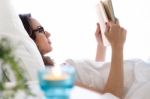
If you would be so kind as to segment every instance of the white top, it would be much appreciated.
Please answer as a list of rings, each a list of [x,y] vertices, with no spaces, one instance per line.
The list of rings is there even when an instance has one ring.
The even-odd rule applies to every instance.
[[[125,86],[124,87],[124,99],[150,99],[150,93],[149,95],[150,89],[150,62],[148,62],[138,59],[134,59],[132,60],[128,60],[124,61],[124,82]],[[110,67],[110,63],[98,62],[93,61],[89,60],[72,60],[70,59],[65,62],[75,67],[77,74],[77,81],[79,81],[86,85],[87,85],[90,87],[101,89],[104,87],[108,77]]]

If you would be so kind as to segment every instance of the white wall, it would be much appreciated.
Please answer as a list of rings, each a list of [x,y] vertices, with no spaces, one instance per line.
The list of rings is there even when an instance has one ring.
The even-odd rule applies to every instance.
[[[96,27],[96,22],[98,21],[95,8],[95,4],[100,0],[13,0],[18,13],[32,13],[32,16],[39,20],[40,23],[51,33],[51,37],[50,38],[52,42],[53,49],[53,53],[47,54],[49,55],[57,61],[55,62],[61,62],[68,58],[79,59],[87,58],[92,59],[96,58],[95,57],[96,43],[94,34]],[[124,51],[125,53],[125,59],[133,58],[136,57],[145,58],[150,55],[150,29],[149,31],[150,14],[148,6],[149,5],[148,0],[113,0],[114,7],[115,13],[119,20],[120,20],[120,24],[126,28],[128,32]],[[107,59],[108,60],[110,60],[110,48],[108,48]]]

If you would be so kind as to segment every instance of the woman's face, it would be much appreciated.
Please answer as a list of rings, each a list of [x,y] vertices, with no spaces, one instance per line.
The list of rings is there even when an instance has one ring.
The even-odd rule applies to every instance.
[[[44,30],[40,23],[36,20],[32,18],[31,19],[31,25],[33,32],[34,30],[35,36],[35,42],[38,48],[42,55],[43,55],[51,51],[52,51],[51,42],[49,38],[50,37],[50,33]]]

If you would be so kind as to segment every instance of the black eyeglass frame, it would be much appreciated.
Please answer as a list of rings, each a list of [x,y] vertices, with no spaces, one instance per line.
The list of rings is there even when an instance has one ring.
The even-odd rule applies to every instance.
[[[39,32],[40,33],[44,33],[45,35],[45,31],[43,27],[42,26],[38,26],[37,29],[33,29],[32,32],[33,33]]]

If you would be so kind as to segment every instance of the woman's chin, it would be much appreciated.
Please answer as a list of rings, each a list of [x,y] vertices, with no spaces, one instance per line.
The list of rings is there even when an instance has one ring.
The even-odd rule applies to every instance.
[[[52,52],[53,48],[52,50],[52,46],[49,50],[48,49],[46,53],[48,53]]]
[[[49,51],[50,53],[53,49],[54,48],[50,47]]]
[[[52,48],[48,49],[49,50],[44,50],[40,53],[43,55],[44,55],[48,53],[52,52]]]

